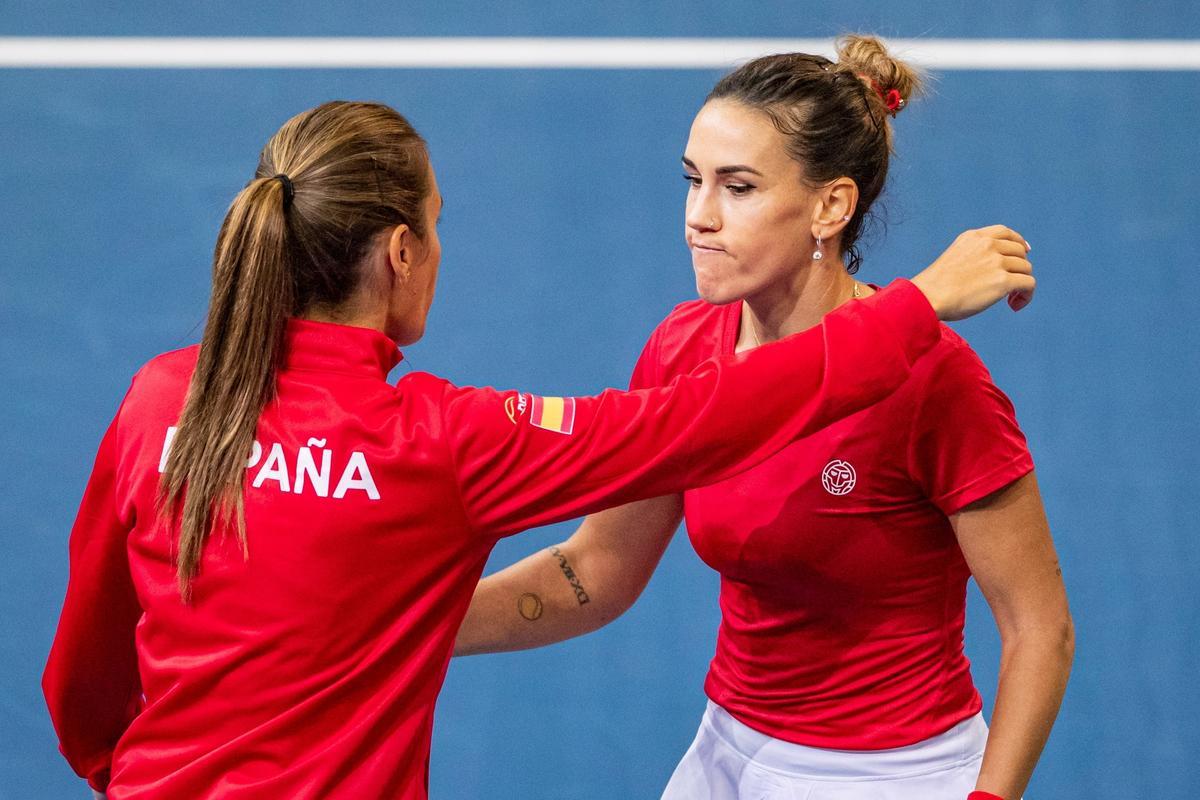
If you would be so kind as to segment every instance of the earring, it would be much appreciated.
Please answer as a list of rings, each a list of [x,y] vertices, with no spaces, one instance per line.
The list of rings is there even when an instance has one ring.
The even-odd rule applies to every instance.
[[[842,217],[842,221],[848,221],[851,219],[851,215],[847,214]]]
[[[818,235],[816,241],[816,248],[811,258],[818,261],[823,259],[822,244],[822,239],[820,235]]]

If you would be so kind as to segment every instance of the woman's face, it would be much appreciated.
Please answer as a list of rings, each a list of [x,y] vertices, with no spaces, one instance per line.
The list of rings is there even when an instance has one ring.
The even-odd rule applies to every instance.
[[[423,336],[429,310],[433,301],[441,255],[441,249],[437,226],[443,202],[431,164],[429,170],[429,180],[430,190],[425,200],[426,235],[424,239],[418,239],[409,231],[413,244],[409,251],[410,265],[407,279],[394,283],[387,334],[402,346],[414,343]]]
[[[805,187],[801,166],[786,153],[786,141],[765,114],[732,100],[718,100],[707,103],[694,120],[683,159],[684,173],[690,184],[686,201],[685,236],[691,251],[698,295],[709,303],[722,304],[756,295],[795,278],[810,263],[815,244],[812,232],[817,196]]]

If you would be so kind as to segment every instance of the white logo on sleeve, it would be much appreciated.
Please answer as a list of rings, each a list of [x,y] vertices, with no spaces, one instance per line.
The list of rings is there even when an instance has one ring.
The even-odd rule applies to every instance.
[[[840,496],[850,493],[856,485],[856,473],[852,465],[845,461],[839,460],[833,460],[826,465],[821,476],[823,486],[831,495]]]

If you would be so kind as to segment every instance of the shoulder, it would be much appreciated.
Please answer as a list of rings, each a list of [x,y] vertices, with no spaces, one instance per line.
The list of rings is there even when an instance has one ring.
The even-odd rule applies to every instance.
[[[430,373],[414,372],[402,377],[396,384],[398,414],[412,426],[418,426],[433,438],[444,442],[452,450],[479,441],[479,437],[488,440],[507,437],[528,409],[532,408],[537,399],[534,395],[486,386],[459,385]]]
[[[961,336],[943,325],[941,339],[930,351],[915,364],[910,379],[901,391],[907,393],[917,411],[921,426],[938,428],[970,426],[982,431],[994,423],[1005,428],[1015,426],[1015,409],[1010,399],[996,384],[981,358]]]
[[[992,382],[991,376],[981,358],[961,336],[943,323],[940,327],[940,340],[913,367],[910,384],[930,391],[950,386],[959,387],[975,383],[988,384]]]
[[[416,371],[399,378],[394,388],[395,398],[399,409],[418,418],[427,420],[439,418],[464,404],[455,401],[474,399],[485,391],[473,386],[460,386],[442,377],[426,372]]]
[[[182,380],[189,381],[197,363],[200,347],[198,344],[160,354],[146,362],[135,374],[133,379],[136,384],[152,384]]]
[[[712,305],[702,300],[692,300],[677,305],[654,330],[646,346],[643,358],[652,359],[665,382],[675,375],[688,372],[700,363],[721,353],[727,318],[730,313],[729,307]]]
[[[427,372],[415,371],[402,376],[396,383],[395,390],[398,397],[407,400],[425,400],[439,404],[449,392],[453,391],[456,387],[448,380]]]
[[[198,358],[199,344],[161,354],[147,361],[134,375],[123,408],[126,412],[133,410],[140,414],[159,411],[169,416],[178,414],[181,410],[184,397]]]
[[[908,469],[931,500],[949,517],[976,500],[1012,482],[1034,468],[1027,442],[1018,422],[1015,409],[1010,399],[995,383],[981,359],[962,337],[943,326],[942,338],[914,367],[914,404],[917,409],[910,431]]]
[[[169,439],[171,427],[176,425],[182,411],[191,377],[198,357],[199,346],[195,345],[156,356],[144,364],[133,376],[128,389],[116,412],[116,417],[111,428],[125,474],[132,474],[133,465],[145,466],[149,470],[157,461],[164,446],[164,435]]]
[[[676,305],[656,328],[655,332],[669,332],[679,335],[685,335],[697,331],[705,330],[721,323],[724,314],[728,312],[728,307],[714,305],[699,299],[694,299]]]
[[[415,371],[402,376],[396,383],[396,391],[403,394],[440,396],[449,390],[456,388],[451,381],[428,372],[420,371]]]

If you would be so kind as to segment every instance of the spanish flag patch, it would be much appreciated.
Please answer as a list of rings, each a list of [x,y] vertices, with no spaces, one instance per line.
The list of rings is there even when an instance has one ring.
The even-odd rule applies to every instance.
[[[546,430],[569,435],[573,432],[575,413],[575,397],[547,397],[531,396],[530,424]]]

